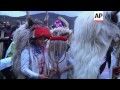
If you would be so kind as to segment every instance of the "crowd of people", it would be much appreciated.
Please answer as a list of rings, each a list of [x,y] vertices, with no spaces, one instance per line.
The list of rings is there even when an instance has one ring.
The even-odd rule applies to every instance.
[[[32,18],[28,18],[26,22],[23,25],[18,22],[13,26],[8,23],[3,28],[2,24],[4,23],[0,24],[0,31],[4,31],[5,32],[5,36],[11,38],[9,44],[5,44],[10,46],[8,46],[4,49],[5,53],[2,58],[1,56],[0,69],[1,69],[0,73],[0,77],[5,76],[2,78],[11,79],[108,79],[119,78],[120,69],[119,66],[118,62],[120,58],[119,57],[119,42],[120,30],[116,23],[119,23],[116,21],[117,17],[113,12],[109,13],[105,12],[105,20],[102,22],[94,22],[93,19],[93,13],[87,11],[83,14],[87,14],[85,16],[81,14],[75,21],[74,29],[72,31],[69,27],[69,23],[62,17],[58,17],[53,26],[49,27],[45,26],[43,22],[39,22],[36,20],[32,20]],[[10,62],[8,63],[6,65],[6,62]],[[6,43],[5,41],[4,44]]]

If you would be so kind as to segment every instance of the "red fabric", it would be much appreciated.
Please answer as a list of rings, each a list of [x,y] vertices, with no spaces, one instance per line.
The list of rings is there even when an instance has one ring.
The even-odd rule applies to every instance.
[[[58,40],[67,41],[69,39],[67,37],[63,36],[53,36],[49,39],[52,40]]]
[[[42,74],[43,74],[44,70],[45,60],[43,57],[42,60],[40,62],[40,69],[39,73]]]
[[[45,65],[45,54],[43,50],[43,56],[41,60],[40,61],[40,68],[39,73],[42,74],[43,74]]]
[[[35,26],[34,32],[35,30],[34,34],[35,38],[37,38],[43,36],[47,38],[50,38],[51,36],[51,34],[48,28],[47,27],[43,27],[37,26],[36,28]]]

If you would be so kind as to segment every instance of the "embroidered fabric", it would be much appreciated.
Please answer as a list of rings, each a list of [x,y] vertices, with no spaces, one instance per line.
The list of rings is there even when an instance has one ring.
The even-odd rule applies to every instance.
[[[32,48],[33,48],[32,51],[34,55],[36,55],[41,54],[42,50],[42,48],[36,45],[33,45]]]
[[[44,66],[45,66],[45,56],[44,56],[44,51],[43,51],[43,53],[42,53],[42,48],[36,45],[33,46],[33,53],[35,56],[39,56],[40,54],[43,54],[42,56],[42,58],[40,58],[41,60],[37,60],[40,61],[38,62],[38,66],[39,66],[39,72],[40,74],[43,74],[44,71]],[[44,50],[44,49],[43,50]]]

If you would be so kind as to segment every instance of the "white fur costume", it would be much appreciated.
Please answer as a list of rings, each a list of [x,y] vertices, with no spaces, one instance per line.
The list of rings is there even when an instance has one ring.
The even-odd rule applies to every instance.
[[[53,41],[55,40],[49,42],[51,43],[48,44],[51,44],[49,48],[52,48],[51,51],[49,51],[51,55],[51,58],[54,58],[55,56],[54,57],[55,53],[53,53],[55,49],[56,50],[58,51],[56,52],[60,52],[58,50],[59,50],[61,50],[57,48],[61,48],[62,53],[62,57],[60,59],[61,62],[62,60],[64,61],[58,64],[60,65],[58,65],[60,69],[66,68],[68,65],[69,62],[71,64],[73,60],[70,55],[69,52],[65,51],[66,47],[68,43],[68,40],[66,41],[59,40],[61,41],[57,40]],[[67,33],[69,36],[71,35],[72,31],[67,27],[57,27],[59,28],[55,28],[51,30],[50,30],[53,36],[60,36]],[[60,79],[67,79],[69,78],[68,75],[69,75],[69,71],[65,71],[67,72],[64,72],[60,75]],[[59,79],[59,78],[56,78],[56,75],[51,78],[53,79]],[[67,52],[66,53],[66,57],[65,54],[63,51]],[[63,45],[62,46],[62,47],[59,46]],[[58,44],[60,45],[57,45]],[[53,62],[52,63],[53,65]]]
[[[74,60],[73,65],[74,63],[74,78],[77,79],[96,79],[98,78],[100,65],[102,64],[103,60],[112,40],[113,37],[117,34],[119,34],[120,36],[120,31],[118,27],[114,24],[111,21],[110,23],[110,18],[108,18],[108,12],[104,12],[104,21],[102,22],[95,22],[94,19],[94,12],[92,11],[88,11],[81,13],[77,19],[76,18],[74,29],[74,34],[73,36],[74,40],[71,47],[72,53]]]

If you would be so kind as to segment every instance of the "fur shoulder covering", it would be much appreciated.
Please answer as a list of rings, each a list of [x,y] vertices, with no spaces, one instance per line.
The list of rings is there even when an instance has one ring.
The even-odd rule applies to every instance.
[[[13,36],[13,40],[15,48],[15,50],[12,58],[13,60],[13,70],[16,76],[17,73],[17,76],[20,72],[20,59],[21,53],[24,48],[29,45],[29,40],[31,36],[31,33],[29,29],[26,29],[27,24],[23,24],[25,25],[21,25],[14,33]]]

